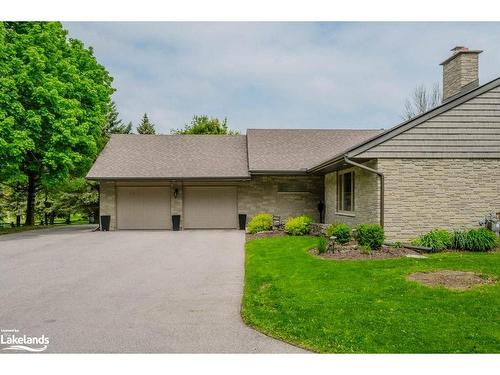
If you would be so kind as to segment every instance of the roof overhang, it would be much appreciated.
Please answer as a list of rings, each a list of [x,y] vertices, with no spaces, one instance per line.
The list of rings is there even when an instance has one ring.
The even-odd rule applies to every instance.
[[[240,176],[218,177],[132,177],[134,176],[126,177],[86,177],[87,180],[100,181],[235,181],[250,180],[251,176]]]
[[[308,174],[307,169],[302,169],[304,170],[250,170],[250,174],[253,175],[304,175]]]

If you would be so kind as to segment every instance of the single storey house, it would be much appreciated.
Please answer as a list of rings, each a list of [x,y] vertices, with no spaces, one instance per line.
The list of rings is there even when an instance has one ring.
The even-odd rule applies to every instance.
[[[320,219],[318,204],[324,201],[326,222],[367,223],[382,223],[388,239],[404,241],[436,227],[455,229],[477,226],[479,221],[489,212],[500,212],[500,77],[479,87],[478,78],[478,52],[457,46],[452,56],[443,62],[443,101],[442,105],[388,130],[249,129],[246,135],[233,136],[205,135],[113,135],[86,177],[100,182],[100,212],[111,217],[111,229],[172,229],[171,215],[180,215],[182,229],[211,228],[238,228],[238,214],[254,215],[263,212],[279,215],[283,218],[304,214]]]

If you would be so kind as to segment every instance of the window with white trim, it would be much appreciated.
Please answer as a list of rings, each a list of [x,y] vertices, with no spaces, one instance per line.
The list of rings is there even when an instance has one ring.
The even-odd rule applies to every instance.
[[[338,211],[350,212],[354,212],[354,171],[347,172],[339,172],[337,180],[337,198],[338,196],[337,207]]]

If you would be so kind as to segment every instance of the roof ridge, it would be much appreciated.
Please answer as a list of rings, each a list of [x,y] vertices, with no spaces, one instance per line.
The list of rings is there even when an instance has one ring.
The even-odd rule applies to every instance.
[[[247,131],[263,131],[267,130],[274,131],[281,131],[285,130],[290,131],[376,131],[385,130],[382,128],[248,128]]]

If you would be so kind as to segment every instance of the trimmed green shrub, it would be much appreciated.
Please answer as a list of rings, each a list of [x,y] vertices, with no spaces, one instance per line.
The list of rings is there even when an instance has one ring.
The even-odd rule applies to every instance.
[[[300,236],[309,234],[311,225],[313,221],[311,217],[304,215],[293,218],[290,218],[285,225],[285,231],[291,235]]]
[[[438,252],[446,249],[451,247],[453,243],[453,238],[452,234],[448,231],[443,229],[433,229],[433,230],[411,241],[411,245],[429,247],[434,252]]]
[[[489,251],[496,247],[498,239],[496,234],[492,231],[485,228],[479,228],[477,229],[473,229],[462,231],[458,231],[454,232],[452,242],[452,247],[456,249],[479,252]]]
[[[248,224],[247,227],[247,231],[250,233],[255,233],[263,231],[267,231],[272,229],[272,216],[271,214],[267,214],[261,213],[263,214],[258,214],[254,216]]]
[[[345,244],[349,242],[352,238],[351,233],[351,228],[346,224],[341,223],[337,224],[332,224],[328,227],[326,231],[329,237],[330,236],[335,236],[336,238],[336,242],[341,244]]]
[[[393,247],[398,249],[403,247],[402,243],[400,241],[396,241],[393,243]]]
[[[327,249],[328,242],[326,238],[322,236],[318,238],[318,253],[321,254],[325,253]]]
[[[361,246],[367,246],[373,250],[379,249],[383,244],[385,238],[384,229],[380,225],[376,224],[361,224],[356,227],[356,238],[358,242]]]

